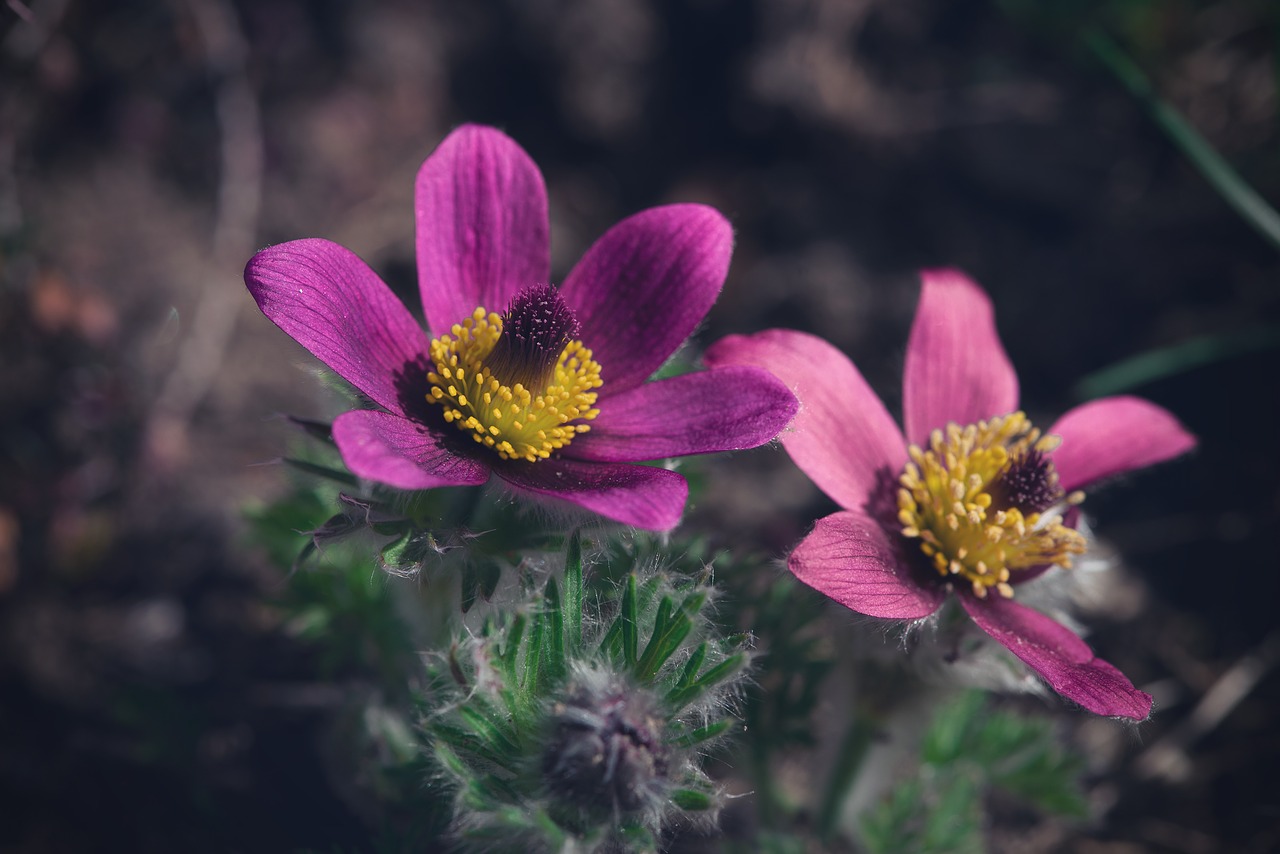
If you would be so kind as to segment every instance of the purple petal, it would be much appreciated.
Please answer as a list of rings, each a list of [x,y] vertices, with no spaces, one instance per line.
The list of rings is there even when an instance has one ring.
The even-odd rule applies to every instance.
[[[323,239],[304,239],[269,247],[256,254],[246,266],[245,281],[261,310],[274,323],[351,384],[383,407],[400,414],[404,411],[400,395],[406,368],[419,362],[428,351],[428,339],[407,310],[378,276],[350,250]]]
[[[357,476],[399,488],[412,490],[454,485],[478,485],[487,481],[490,471],[480,463],[457,455],[446,449],[421,425],[397,415],[366,410],[357,410],[340,415],[333,424],[333,437],[348,468]]]
[[[821,490],[846,509],[862,509],[886,473],[896,476],[908,459],[902,434],[882,403],[849,359],[826,341],[805,333],[776,329],[749,336],[731,336],[715,343],[703,358],[707,365],[754,365],[770,371],[793,390],[801,405],[791,427],[779,436],[790,456]]]
[[[1009,413],[1018,408],[1018,378],[997,334],[991,301],[978,285],[956,270],[936,270],[922,272],[922,290],[906,353],[903,395],[905,433],[909,442],[924,446],[932,430],[945,427],[950,421],[963,426]]]
[[[663,468],[619,464],[579,462],[565,459],[550,459],[531,463],[515,462],[496,467],[495,472],[515,487],[538,495],[562,500],[622,523],[643,529],[663,531],[673,529],[679,522],[688,494],[688,483],[677,473]]]
[[[692,373],[645,384],[600,402],[600,415],[592,422],[590,431],[575,438],[564,454],[576,459],[629,462],[757,447],[775,438],[795,414],[798,404],[788,389],[770,373],[755,367],[734,366]]]
[[[1118,396],[1092,401],[1068,411],[1047,431],[1062,438],[1062,445],[1051,455],[1063,489],[1069,491],[1087,486],[1101,479],[1141,468],[1176,457],[1194,448],[1198,441],[1166,410],[1141,398]]]
[[[813,531],[798,545],[789,558],[788,567],[800,581],[856,612],[870,616],[897,619],[916,619],[930,615],[940,606],[945,596],[943,585],[923,585],[912,577],[912,569],[904,562],[899,546],[882,527],[861,512],[842,511],[818,520]]]
[[[713,304],[723,284],[732,252],[732,231],[727,221],[713,209],[702,205],[680,204],[646,210],[627,218],[606,232],[587,252],[562,285],[561,294],[582,323],[582,339],[602,368],[605,394],[616,394],[643,383],[685,341]]]
[[[450,134],[424,162],[418,174],[415,191],[417,259],[423,308],[429,328],[438,337],[481,306],[492,312],[503,313],[514,295],[523,287],[549,283],[549,230],[546,192],[541,173],[526,152],[504,134],[490,127],[464,125]]]
[[[975,623],[1044,678],[1056,692],[1096,714],[1146,720],[1153,704],[1151,696],[1139,690],[1114,666],[1096,657],[1085,642],[1065,627],[1039,612],[999,596],[979,600],[964,594],[959,598]]]

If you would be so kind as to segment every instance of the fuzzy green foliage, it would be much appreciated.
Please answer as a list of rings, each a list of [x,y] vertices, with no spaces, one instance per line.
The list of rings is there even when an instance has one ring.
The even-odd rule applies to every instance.
[[[865,817],[861,827],[863,844],[869,852],[980,852],[984,850],[985,798],[995,790],[1049,813],[1072,817],[1086,815],[1086,805],[1077,783],[1082,769],[1080,759],[1067,753],[1057,741],[1050,722],[990,709],[986,694],[974,690],[963,695],[940,712],[925,735],[921,748],[921,768],[915,776],[899,785],[878,808]]]
[[[632,570],[617,585],[596,589],[586,584],[579,538],[570,538],[564,574],[531,591],[532,601],[488,613],[476,633],[457,639],[434,670],[430,689],[423,698],[423,731],[437,768],[437,780],[455,794],[455,833],[464,847],[554,851],[559,850],[656,850],[665,829],[679,823],[709,824],[721,804],[719,793],[700,768],[701,753],[733,726],[727,704],[749,663],[741,638],[717,639],[705,614],[713,596],[709,585],[652,571]]]

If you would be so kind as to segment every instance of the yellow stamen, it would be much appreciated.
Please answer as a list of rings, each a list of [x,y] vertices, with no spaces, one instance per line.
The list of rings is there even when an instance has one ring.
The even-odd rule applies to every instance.
[[[432,386],[426,400],[443,405],[445,420],[472,434],[473,440],[494,449],[502,459],[522,459],[532,462],[549,457],[552,452],[569,444],[576,435],[589,431],[588,422],[598,416],[596,389],[602,385],[600,365],[592,360],[592,352],[576,339],[564,347],[544,388],[527,389],[519,381],[507,386],[509,378],[495,376],[485,360],[497,343],[503,328],[502,317],[478,307],[471,316],[431,343],[430,353],[435,369],[427,374]]]
[[[952,424],[944,430],[933,430],[927,448],[912,445],[908,449],[910,460],[899,479],[898,516],[904,537],[920,540],[920,548],[942,577],[960,576],[969,583],[975,596],[985,598],[992,587],[1004,598],[1013,597],[1012,573],[1048,565],[1070,568],[1073,555],[1083,554],[1087,545],[1082,534],[1062,524],[1061,507],[1080,504],[1084,493],[1074,492],[1062,499],[1051,461],[1034,456],[1052,451],[1059,443],[1058,437],[1044,437],[1020,411],[1009,415],[962,427]],[[1029,458],[1040,466],[1032,470],[1041,493],[1061,498],[1047,507],[1003,506],[1002,480],[1016,467],[1027,473]]]

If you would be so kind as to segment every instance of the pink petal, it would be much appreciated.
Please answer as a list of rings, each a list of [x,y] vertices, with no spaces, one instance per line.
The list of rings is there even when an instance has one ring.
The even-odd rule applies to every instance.
[[[605,463],[593,463],[554,458],[533,463],[515,462],[497,466],[494,471],[519,490],[567,502],[627,525],[650,530],[667,531],[678,525],[687,498],[688,486],[683,477],[673,471],[656,467]]]
[[[1101,479],[1141,468],[1176,457],[1193,449],[1198,441],[1166,410],[1141,398],[1118,396],[1092,401],[1068,411],[1047,431],[1063,440],[1052,458],[1064,490],[1069,491],[1087,486]]]
[[[776,437],[795,414],[798,404],[788,389],[770,373],[755,367],[734,366],[692,373],[644,384],[618,395],[612,395],[599,402],[600,415],[592,422],[590,431],[575,438],[564,454],[575,459],[630,462],[758,447]]]
[[[920,584],[913,576],[913,569],[905,563],[898,544],[879,524],[860,512],[842,511],[818,520],[814,529],[797,547],[788,560],[789,569],[802,582],[856,612],[870,616],[897,619],[916,619],[930,615],[940,606],[945,596],[945,588],[941,585]]]
[[[541,173],[526,152],[502,132],[485,126],[463,125],[448,136],[424,162],[417,176],[415,199],[419,285],[428,326],[437,337],[481,306],[492,312],[503,313],[514,295],[523,287],[549,283],[549,230],[546,192]]]
[[[424,427],[398,415],[366,410],[357,410],[340,415],[333,424],[333,437],[348,468],[357,476],[402,489],[416,490],[453,485],[476,485],[486,483],[490,471],[478,462],[457,455],[447,449]]]
[[[726,220],[712,208],[700,205],[680,204],[646,210],[627,218],[607,231],[588,251],[566,279],[560,293],[582,322],[582,339],[600,365],[608,394],[615,394],[640,384],[654,373],[691,334],[713,304],[723,284],[732,251],[732,231]]]
[[[776,329],[749,336],[731,336],[715,343],[703,357],[706,365],[753,365],[766,369],[791,388],[801,406],[790,428],[779,437],[795,463],[829,496],[846,509],[862,509],[886,476],[896,478],[908,458],[902,434],[876,394],[872,391],[851,361],[826,341],[806,333]]]
[[[905,432],[909,443],[925,445],[932,430],[945,427],[950,421],[962,426],[1016,411],[1019,398],[1017,376],[998,337],[991,302],[981,288],[957,270],[935,270],[922,272],[922,290],[905,357],[903,400]]]
[[[975,623],[1044,678],[1056,692],[1096,714],[1144,720],[1151,714],[1152,697],[1139,690],[1117,669],[1106,661],[1096,658],[1087,644],[1067,628],[1035,610],[998,596],[980,600],[963,594],[960,599]]]
[[[400,301],[363,261],[348,249],[323,239],[304,239],[269,247],[254,255],[245,269],[245,283],[265,315],[324,363],[374,401],[394,412],[403,412],[402,391],[407,371],[412,373],[428,351],[428,338]]]

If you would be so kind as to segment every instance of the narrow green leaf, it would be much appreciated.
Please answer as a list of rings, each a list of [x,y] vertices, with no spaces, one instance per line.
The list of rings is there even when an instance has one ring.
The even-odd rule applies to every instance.
[[[1168,347],[1151,350],[1117,362],[1085,376],[1076,383],[1074,391],[1077,398],[1087,400],[1128,391],[1155,381],[1184,373],[1204,365],[1213,364],[1259,352],[1280,347],[1280,325],[1269,325],[1212,336],[1196,337]]]
[[[520,751],[510,734],[490,717],[469,705],[464,704],[458,707],[458,715],[471,731],[495,754],[507,758],[502,764],[507,767],[510,762],[518,760]]]
[[[683,667],[672,690],[677,691],[685,689],[692,684],[704,662],[709,648],[707,643],[703,641],[694,651]]]
[[[580,653],[582,644],[582,624],[584,597],[582,552],[580,531],[576,530],[571,534],[568,542],[564,575],[564,584],[563,607],[566,615],[565,624],[565,635],[566,653],[571,656]]]
[[[348,472],[308,461],[285,457],[283,462],[304,472],[325,478],[353,487],[358,486],[358,479]]]
[[[820,838],[830,840],[834,836],[841,810],[858,776],[858,771],[871,745],[876,726],[865,714],[855,714],[844,737],[827,783],[818,816],[818,830]]]
[[[546,677],[551,680],[557,680],[563,677],[566,668],[565,629],[565,620],[558,587],[553,577],[548,579],[545,590],[546,613],[548,624],[546,667]]]
[[[627,579],[621,605],[622,646],[624,666],[634,669],[637,661],[638,635],[638,619],[637,586],[635,574],[630,574]]]
[[[442,743],[456,752],[454,756],[465,774],[470,772],[457,754],[471,754],[496,765],[504,766],[507,761],[482,739],[472,732],[457,726],[436,720],[429,725],[428,730],[434,739],[437,749]]]
[[[1114,40],[1099,30],[1089,30],[1082,35],[1087,46],[1146,109],[1153,120],[1231,207],[1276,248],[1280,250],[1280,216],[1173,106],[1159,96],[1143,71]]]
[[[705,811],[715,806],[715,799],[707,792],[685,788],[672,791],[670,797],[671,801],[678,807],[686,811]]]
[[[721,735],[737,722],[734,718],[725,718],[691,731],[672,740],[673,744],[682,747],[690,747],[700,743],[717,737]]]
[[[745,653],[739,653],[710,668],[687,687],[671,692],[667,697],[675,708],[679,709],[712,687],[729,678],[735,674],[747,664],[748,658]]]
[[[636,674],[639,679],[646,681],[652,679],[693,629],[693,623],[686,613],[678,612],[666,622],[660,635],[656,630],[637,665]]]
[[[505,675],[510,676],[515,673],[516,658],[527,623],[527,616],[523,613],[516,613],[512,620],[511,626],[507,632],[506,642],[501,653],[501,657],[505,666]]]
[[[533,614],[521,666],[520,683],[525,697],[531,700],[537,696],[542,684],[542,661],[545,656],[544,648],[546,616],[540,609]]]

